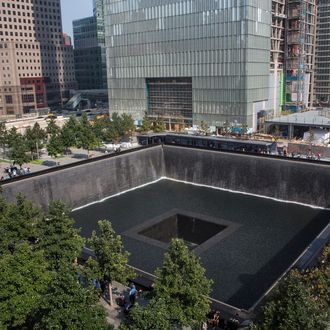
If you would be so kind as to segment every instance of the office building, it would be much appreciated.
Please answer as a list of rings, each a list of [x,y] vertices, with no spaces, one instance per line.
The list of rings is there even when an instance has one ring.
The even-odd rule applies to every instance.
[[[321,106],[330,107],[330,2],[327,0],[318,0],[318,10],[317,33],[316,58],[315,92],[315,106]]]
[[[268,98],[269,88],[269,62],[271,46],[271,1],[260,1],[244,2],[240,1],[196,0],[167,1],[151,0],[147,2],[104,0],[104,7],[110,112],[124,112],[132,114],[135,119],[141,119],[146,111],[149,116],[167,118],[172,121],[184,119],[188,123],[199,125],[203,119],[211,126],[220,127],[226,122],[246,124],[250,127],[256,128],[257,112],[263,109]]]
[[[75,81],[73,59],[73,50],[71,46],[65,46],[62,29],[60,0],[36,1],[28,0],[23,1],[17,0],[0,0],[0,53],[1,57],[0,66],[0,116],[20,115],[28,112],[32,109],[41,108],[50,106],[55,107],[59,106],[68,99],[70,89],[75,87]]]
[[[94,1],[93,16],[73,21],[74,44],[75,72],[79,90],[103,89],[107,89],[106,68],[106,60],[105,49],[104,30],[103,7],[103,0]]]

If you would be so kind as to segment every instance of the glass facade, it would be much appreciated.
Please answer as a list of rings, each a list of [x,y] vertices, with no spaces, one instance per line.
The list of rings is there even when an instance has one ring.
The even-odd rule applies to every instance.
[[[107,89],[106,66],[106,59],[105,38],[103,12],[103,0],[94,0],[94,5],[93,16],[73,21],[74,43],[75,47],[74,51],[76,79],[80,90],[98,89]]]
[[[330,4],[328,0],[319,0],[318,3],[317,37],[316,54],[316,64],[315,87],[315,105],[319,106],[323,106],[330,107]]]
[[[215,126],[221,126],[225,121],[245,123],[252,127],[256,118],[255,106],[258,102],[266,100],[268,95],[269,65],[271,28],[271,0],[108,0],[104,0],[105,28],[110,111],[125,112],[132,114],[136,119],[140,119],[148,108],[147,80],[151,78],[190,78],[192,82],[192,115],[194,124],[199,124],[202,119]]]
[[[148,114],[154,117],[160,117],[185,118],[191,122],[192,116],[192,78],[148,78],[146,82],[147,86]]]

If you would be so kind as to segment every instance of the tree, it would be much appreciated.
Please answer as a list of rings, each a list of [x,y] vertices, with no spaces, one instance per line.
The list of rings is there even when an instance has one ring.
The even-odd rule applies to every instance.
[[[156,120],[153,124],[153,130],[155,133],[164,132],[165,130],[165,123],[163,119],[159,117],[158,116]]]
[[[310,288],[312,296],[314,300],[319,302],[321,309],[328,315],[328,319],[330,319],[330,245],[325,247],[323,252],[319,259],[318,266],[306,270],[303,274],[303,278],[304,284]]]
[[[12,127],[8,132],[7,130],[7,137],[8,147],[10,148],[15,144],[16,144],[18,140],[19,140],[21,135],[18,133],[16,127]]]
[[[5,122],[0,122],[0,148],[2,148],[3,152],[3,157],[5,157],[5,153],[8,142],[8,131],[7,131]]]
[[[33,329],[70,329],[103,330],[112,328],[107,323],[105,316],[105,312],[102,306],[97,305],[98,298],[94,291],[90,286],[84,287],[77,280],[78,269],[75,266],[68,264],[59,269],[50,285],[46,295],[44,296],[42,309],[40,310],[41,319]]]
[[[145,113],[143,119],[141,128],[141,132],[146,133],[152,130],[152,123],[150,119],[149,118],[147,113]]]
[[[125,132],[124,131],[122,117],[116,112],[114,112],[111,117],[111,125],[118,135],[120,137],[122,137],[123,136]]]
[[[87,154],[89,155],[89,151],[100,144],[100,142],[93,131],[93,128],[88,120],[86,113],[83,113],[79,128],[79,130],[77,142],[77,146],[78,148],[82,148],[87,150]]]
[[[21,166],[25,163],[29,161],[30,159],[27,155],[28,149],[26,141],[22,134],[18,133],[16,128],[14,126],[9,132],[7,136],[8,144],[8,145],[10,149],[10,159],[15,163]]]
[[[131,311],[130,316],[132,321],[131,324],[126,325],[122,324],[120,330],[132,329],[133,330],[163,330],[172,329],[170,318],[168,312],[167,307],[164,301],[160,299],[156,301],[152,299],[147,306],[148,307],[142,308],[137,303]]]
[[[52,157],[56,157],[64,152],[64,148],[62,139],[61,138],[61,130],[56,124],[56,120],[52,118],[49,122],[46,130],[48,134],[48,143],[47,148],[48,154]]]
[[[56,120],[55,118],[51,118],[48,123],[46,130],[47,134],[50,136],[54,135],[58,135],[59,134],[61,130],[59,126],[56,124]]]
[[[80,254],[82,250],[84,242],[83,238],[79,235],[79,229],[73,228],[74,221],[70,216],[70,210],[66,208],[62,202],[52,202],[49,206],[49,211],[42,219],[38,225],[37,230],[37,236],[39,239],[38,248],[44,251],[45,257],[49,264],[51,270],[57,270],[62,266],[60,265],[73,262]]]
[[[59,155],[63,154],[64,151],[63,140],[62,140],[60,135],[59,134],[55,134],[50,137],[47,147],[48,154],[52,157],[56,158]]]
[[[75,117],[71,116],[69,119],[62,128],[61,132],[61,136],[62,144],[66,152],[67,152],[70,147],[72,147],[76,146],[77,142],[77,138],[79,130],[79,123],[76,119]]]
[[[314,330],[324,330],[326,327],[326,314],[320,307],[319,302],[312,297],[310,288],[303,283],[302,276],[297,270],[292,270],[284,280],[280,282],[279,286],[273,297],[265,305],[253,329],[258,330],[278,329],[281,330],[295,329]]]
[[[156,270],[155,295],[155,301],[164,301],[170,317],[171,323],[186,326],[193,326],[202,323],[205,319],[210,307],[210,302],[207,297],[211,291],[212,281],[205,277],[205,270],[200,263],[200,260],[192,253],[188,249],[182,239],[173,239],[164,258],[163,266]]]
[[[33,153],[37,153],[37,158],[39,158],[39,149],[43,147],[43,144],[46,137],[46,132],[42,129],[41,129],[39,124],[35,123],[32,129],[28,127],[25,133],[25,137],[28,149],[30,150],[31,154],[31,159],[33,159]]]
[[[99,141],[103,141],[107,140],[107,130],[110,125],[111,124],[109,119],[108,118],[100,117],[102,118],[97,118],[94,120],[93,129],[94,133]]]
[[[26,242],[17,245],[13,254],[7,253],[0,258],[0,323],[7,329],[21,329],[28,325],[35,314],[42,305],[42,298],[46,291],[51,280],[51,276],[47,269],[47,264],[44,259],[42,251],[35,252],[29,244]]]
[[[135,130],[135,126],[134,121],[131,115],[129,115],[125,113],[123,113],[121,117],[122,117],[122,124],[121,124],[123,135],[128,136],[129,134],[130,138],[132,134]]]
[[[110,305],[113,305],[112,294],[112,281],[114,280],[125,283],[129,277],[133,276],[133,273],[127,265],[129,255],[128,251],[124,251],[121,236],[117,235],[113,229],[111,222],[104,220],[98,222],[99,232],[98,236],[94,230],[92,236],[88,241],[92,249],[94,250],[99,269],[103,277],[98,279],[108,283],[109,296],[110,300]]]
[[[32,241],[37,236],[36,227],[42,216],[41,210],[21,195],[18,195],[15,204],[10,204],[4,200],[4,198],[0,196],[0,258],[2,253],[4,253],[10,249],[14,249],[15,245],[27,241]]]

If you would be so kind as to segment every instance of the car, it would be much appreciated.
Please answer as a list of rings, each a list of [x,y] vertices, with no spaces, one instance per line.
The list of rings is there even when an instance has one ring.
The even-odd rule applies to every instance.
[[[49,167],[52,167],[60,165],[58,164],[60,163],[50,160],[46,160],[42,162],[42,165]]]

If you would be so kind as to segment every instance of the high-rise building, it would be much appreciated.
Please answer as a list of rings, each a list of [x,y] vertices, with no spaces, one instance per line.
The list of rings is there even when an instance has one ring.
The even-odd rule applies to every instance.
[[[104,7],[110,111],[125,112],[132,114],[135,119],[141,119],[146,111],[149,116],[168,118],[170,122],[183,119],[187,122],[198,124],[203,120],[212,126],[221,127],[225,122],[246,124],[256,129],[257,112],[263,109],[268,98],[269,86],[269,62],[271,46],[271,1],[260,0],[256,1],[182,0],[161,1],[157,0],[141,1],[115,0],[104,0]]]
[[[72,42],[71,38],[68,34],[64,33],[63,32],[64,44],[66,46],[72,46]]]
[[[311,107],[313,102],[314,82],[315,58],[316,28],[316,19],[317,9],[316,0],[287,0],[287,15],[285,33],[286,33],[285,58],[285,97],[284,110],[292,112],[297,112],[305,110]]]
[[[103,0],[94,0],[94,5],[93,16],[73,21],[74,45],[75,47],[74,52],[76,77],[79,90],[104,89],[107,89],[106,68],[106,63],[104,31],[103,6]]]
[[[318,10],[317,33],[316,60],[315,88],[315,105],[319,106],[323,106],[330,107],[330,2],[327,0],[318,0]]]
[[[0,0],[0,53],[1,57],[0,66],[0,116],[20,114],[28,112],[32,109],[50,106],[59,106],[68,99],[70,89],[75,87],[75,82],[73,58],[73,50],[71,46],[65,46],[62,29],[60,0],[49,0],[45,1],[37,0]]]

